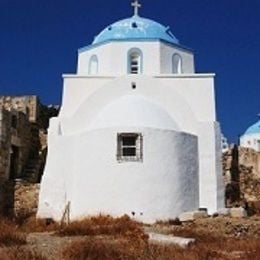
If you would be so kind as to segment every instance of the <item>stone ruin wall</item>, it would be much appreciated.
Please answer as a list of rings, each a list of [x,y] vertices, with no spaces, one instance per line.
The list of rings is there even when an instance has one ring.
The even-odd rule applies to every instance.
[[[223,170],[226,189],[226,202],[227,206],[243,206],[249,209],[252,214],[260,212],[260,153],[248,148],[244,148],[236,146],[232,146],[223,156]]]
[[[11,139],[11,134],[8,130],[11,126],[10,118],[9,116],[9,112],[5,110],[1,105],[0,108],[0,183],[1,183],[8,178],[9,172],[8,174],[9,164],[9,155],[10,151],[9,151]]]
[[[31,154],[33,145],[32,130],[32,126],[37,119],[38,113],[38,100],[36,96],[13,97],[7,96],[0,96],[0,213],[9,212],[11,211],[9,209],[13,203],[14,189],[15,183],[14,179],[21,178],[24,170],[25,169]],[[15,170],[11,176],[11,159],[14,148],[18,150],[17,156],[15,162]]]
[[[28,115],[29,121],[32,122],[36,122],[39,114],[39,100],[37,96],[31,95],[33,96],[0,96],[0,106],[3,106],[4,109],[9,111],[13,109],[14,110],[21,112],[26,115]]]
[[[0,180],[5,180],[9,179],[10,157],[10,153],[12,153],[12,145],[19,148],[19,155],[17,168],[17,172],[20,173],[22,172],[24,167],[25,167],[28,160],[31,147],[31,131],[30,124],[28,120],[26,115],[21,112],[14,111],[12,112],[6,110],[2,108],[0,111]],[[17,121],[17,127],[15,128],[11,127],[12,118],[15,114]]]
[[[39,184],[45,163],[47,152],[47,128],[50,117],[57,116],[59,109],[57,106],[45,106],[41,104],[36,96],[0,96],[0,214],[15,215],[28,214],[35,213],[38,204]],[[19,160],[17,160],[17,173],[11,179],[10,172],[10,164],[12,151],[12,147],[19,147]],[[14,115],[16,120],[16,126],[13,128],[13,119]]]
[[[14,188],[14,205],[13,210],[14,215],[18,217],[21,216],[26,216],[34,214],[36,214],[38,206],[38,202],[40,189],[40,184],[37,184],[20,181],[21,182],[17,182]]]

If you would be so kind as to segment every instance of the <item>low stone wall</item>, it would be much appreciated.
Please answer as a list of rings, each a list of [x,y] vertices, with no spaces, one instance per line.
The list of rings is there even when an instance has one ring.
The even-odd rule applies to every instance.
[[[26,182],[21,181],[16,183],[14,187],[14,214],[15,216],[28,215],[34,214],[37,212],[38,202],[39,192],[40,188],[40,184],[34,184]]]

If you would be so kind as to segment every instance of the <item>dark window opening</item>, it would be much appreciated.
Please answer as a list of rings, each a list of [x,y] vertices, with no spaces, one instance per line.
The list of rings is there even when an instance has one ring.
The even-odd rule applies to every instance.
[[[132,89],[136,89],[136,83],[132,83]]]
[[[19,155],[19,148],[15,146],[13,146],[11,147],[10,162],[10,170],[9,177],[11,180],[16,178],[18,175],[18,171]]]
[[[136,156],[136,148],[123,148],[123,156]]]
[[[142,136],[141,134],[133,133],[120,133],[122,134],[118,134],[118,141],[117,139],[118,145],[118,152],[117,157],[118,161],[141,161],[142,159],[142,148],[143,150],[142,143]]]
[[[140,74],[141,72],[141,59],[142,61],[141,54],[138,52],[133,52],[132,54],[131,52],[129,64],[130,68],[130,73],[133,74]]]
[[[133,22],[132,24],[132,28],[137,28],[138,26],[136,22]]]

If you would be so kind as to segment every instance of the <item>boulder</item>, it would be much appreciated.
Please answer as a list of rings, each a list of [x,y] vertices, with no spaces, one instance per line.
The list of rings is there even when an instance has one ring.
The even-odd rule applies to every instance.
[[[208,215],[206,211],[193,211],[191,212],[186,212],[182,213],[179,217],[179,220],[182,222],[194,221],[194,220],[208,217]]]
[[[191,238],[186,238],[178,237],[167,235],[160,234],[156,233],[148,233],[149,237],[150,244],[151,243],[168,245],[172,244],[177,245],[181,247],[185,248],[194,243],[195,241],[195,239]]]
[[[237,208],[231,208],[230,211],[230,216],[234,218],[240,218],[247,217],[247,213],[245,209],[241,207]]]
[[[220,209],[216,212],[221,216],[230,216],[230,209],[228,208],[221,208],[223,209]]]

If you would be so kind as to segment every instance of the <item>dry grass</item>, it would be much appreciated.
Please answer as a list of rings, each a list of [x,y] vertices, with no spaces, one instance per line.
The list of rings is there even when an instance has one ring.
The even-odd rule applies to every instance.
[[[63,260],[89,259],[94,260],[99,259],[106,260],[129,259],[139,259],[139,255],[144,255],[144,252],[140,252],[146,247],[145,242],[141,240],[137,242],[136,240],[130,241],[126,239],[111,240],[97,239],[91,238],[93,239],[87,239],[84,241],[75,242],[73,243],[63,251]]]
[[[29,246],[17,247],[13,248],[12,246],[18,246],[26,243],[25,236],[19,232],[39,232],[54,231],[59,236],[54,239],[66,239],[71,240],[65,236],[75,236],[72,243],[63,250],[62,259],[75,259],[129,260],[175,260],[173,259],[194,260],[206,259],[222,260],[245,259],[260,260],[259,226],[260,218],[253,218],[242,220],[237,220],[225,218],[209,219],[198,220],[193,223],[185,224],[180,224],[178,220],[172,220],[165,222],[159,222],[154,226],[159,233],[160,229],[164,232],[178,236],[195,238],[197,242],[188,249],[184,249],[177,246],[167,246],[152,244],[148,244],[148,237],[144,232],[143,225],[132,220],[127,216],[116,218],[100,215],[101,216],[87,218],[80,221],[76,221],[67,226],[60,226],[56,223],[37,220],[34,216],[18,220],[14,223],[6,220],[0,220],[0,259],[8,259],[41,260],[46,258],[31,250]],[[41,248],[41,252],[45,253],[48,248]]]
[[[33,250],[23,248],[19,247],[14,247],[10,248],[0,251],[0,259],[5,260],[43,260],[47,260],[47,259],[37,252]]]
[[[17,226],[12,222],[2,218],[1,220],[0,218],[0,246],[8,246],[21,245],[26,244],[26,236],[17,230]]]
[[[74,242],[63,251],[63,259],[67,260],[72,259],[89,259],[93,260],[97,259],[108,260],[170,260],[177,260],[181,259],[186,260],[209,260],[213,259],[218,260],[233,260],[237,259],[246,260],[250,259],[255,260],[260,259],[260,246],[258,240],[240,240],[232,239],[219,242],[217,239],[213,241],[211,237],[209,242],[199,242],[192,246],[188,249],[184,249],[177,246],[168,246],[152,244],[148,244],[148,242],[143,240],[134,240],[122,238],[116,239],[107,239],[94,238],[90,239],[86,239],[83,241]]]
[[[96,234],[103,234],[111,236],[95,237],[87,237],[82,241],[74,242],[63,251],[63,257],[65,260],[72,259],[84,259],[125,260],[177,260],[181,259],[186,260],[212,260],[233,260],[237,259],[246,260],[250,259],[255,260],[260,259],[260,246],[259,237],[247,235],[246,237],[240,238],[230,235],[221,234],[221,231],[212,232],[208,230],[214,230],[213,226],[209,227],[209,223],[203,224],[179,225],[179,222],[172,221],[159,224],[164,225],[175,225],[173,234],[184,237],[191,237],[196,239],[196,243],[188,249],[184,249],[177,246],[166,246],[153,244],[149,244],[147,238],[144,234],[138,223],[133,222],[130,226],[135,225],[140,229],[137,237],[137,232],[133,232],[132,236],[123,236],[124,232],[119,232],[120,236],[116,236],[117,232],[105,229],[99,227],[113,224],[113,220],[109,218],[102,219],[95,218],[96,223],[94,223]],[[224,225],[222,228],[224,229],[226,225],[217,221],[217,226]],[[131,230],[136,230],[131,228],[127,230],[131,235]],[[92,229],[90,233],[93,236],[95,233]],[[214,218],[212,225],[216,224],[216,220]],[[132,220],[126,219],[126,223]],[[77,231],[75,234],[79,234]]]
[[[21,222],[19,223],[18,221],[19,226],[19,230],[22,232],[28,233],[39,232],[49,232],[58,230],[60,227],[60,226],[57,222],[44,220],[45,219],[36,219],[36,216],[30,216],[29,218],[25,219]]]
[[[174,225],[179,226],[177,225],[182,225],[182,222],[178,219],[180,218],[176,218],[174,219],[170,219],[166,221],[158,220],[156,221],[155,225],[161,225],[166,226],[164,225],[169,226]]]
[[[99,215],[101,216],[87,218],[80,221],[73,222],[69,225],[64,227],[57,231],[57,234],[61,236],[98,236],[102,235],[113,236],[135,237],[138,238],[147,239],[147,236],[143,233],[142,225],[136,222],[131,220],[128,216],[124,216],[119,218],[114,218],[107,216]]]

